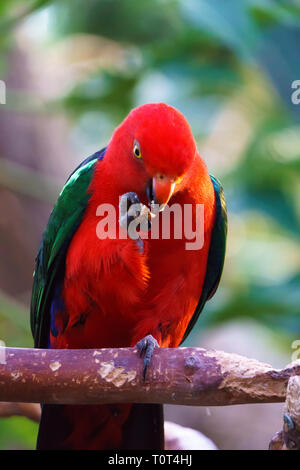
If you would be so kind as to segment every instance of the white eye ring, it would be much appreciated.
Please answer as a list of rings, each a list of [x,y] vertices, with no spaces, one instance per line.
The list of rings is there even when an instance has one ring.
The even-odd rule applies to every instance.
[[[135,158],[139,159],[143,158],[142,157],[141,151],[139,143],[135,140],[133,148],[133,151]]]

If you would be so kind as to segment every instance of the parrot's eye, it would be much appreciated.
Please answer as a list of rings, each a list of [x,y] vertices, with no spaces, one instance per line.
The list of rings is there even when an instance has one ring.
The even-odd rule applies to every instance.
[[[135,140],[134,144],[133,149],[134,156],[138,159],[141,159],[142,157],[141,151],[139,143]]]

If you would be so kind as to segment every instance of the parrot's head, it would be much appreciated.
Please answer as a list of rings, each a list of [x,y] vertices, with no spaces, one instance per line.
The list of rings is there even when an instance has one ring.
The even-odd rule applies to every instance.
[[[196,155],[196,145],[189,124],[183,115],[176,109],[163,103],[146,104],[133,109],[127,117],[115,131],[109,144],[106,157],[114,161],[114,177],[118,182],[120,189],[125,192],[130,191],[138,193],[142,200],[162,205],[167,204],[170,198],[179,188],[179,183],[188,172]]]

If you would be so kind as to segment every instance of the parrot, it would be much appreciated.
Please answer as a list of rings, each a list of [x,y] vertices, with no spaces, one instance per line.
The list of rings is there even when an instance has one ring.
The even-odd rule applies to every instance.
[[[31,328],[36,348],[72,349],[137,347],[141,358],[144,382],[151,368],[151,360],[157,347],[175,348],[181,345],[190,333],[206,303],[215,293],[219,284],[224,264],[227,232],[227,211],[223,189],[218,179],[209,174],[206,164],[198,152],[195,139],[185,116],[174,107],[164,103],[147,103],[134,108],[114,131],[108,145],[83,161],[68,178],[51,213],[36,256],[30,315]],[[37,449],[85,450],[164,449],[163,404],[46,404],[41,404],[42,410],[37,441]],[[142,231],[137,229],[136,236],[123,236],[130,224],[144,213],[149,234],[154,221],[160,221],[167,208],[174,205],[181,208],[191,207],[193,217],[197,217],[197,206],[203,207],[201,247],[187,249],[188,235],[177,236],[173,227],[168,236],[142,236]],[[98,236],[99,208],[110,206],[119,214],[117,236]],[[140,209],[129,213],[134,205]],[[156,205],[160,210],[152,209]]]

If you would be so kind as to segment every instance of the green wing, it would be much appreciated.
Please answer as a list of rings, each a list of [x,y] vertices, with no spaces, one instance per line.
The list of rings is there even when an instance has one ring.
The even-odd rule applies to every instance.
[[[216,217],[213,229],[212,230],[210,246],[207,263],[206,273],[202,290],[201,297],[192,318],[189,323],[181,343],[185,340],[191,331],[195,324],[207,300],[209,300],[215,293],[219,284],[223,268],[226,248],[227,226],[227,215],[226,204],[223,189],[220,182],[212,175],[210,175],[212,183],[214,188],[216,200]]]
[[[92,178],[95,165],[97,161],[102,159],[106,150],[104,148],[84,161],[70,176],[62,190],[51,214],[38,251],[35,268],[33,288],[32,292],[30,321],[35,347],[48,347],[50,320],[50,308],[53,291],[55,284],[59,279],[63,279],[66,253],[71,240],[81,222],[85,210],[90,196],[88,189]]]

